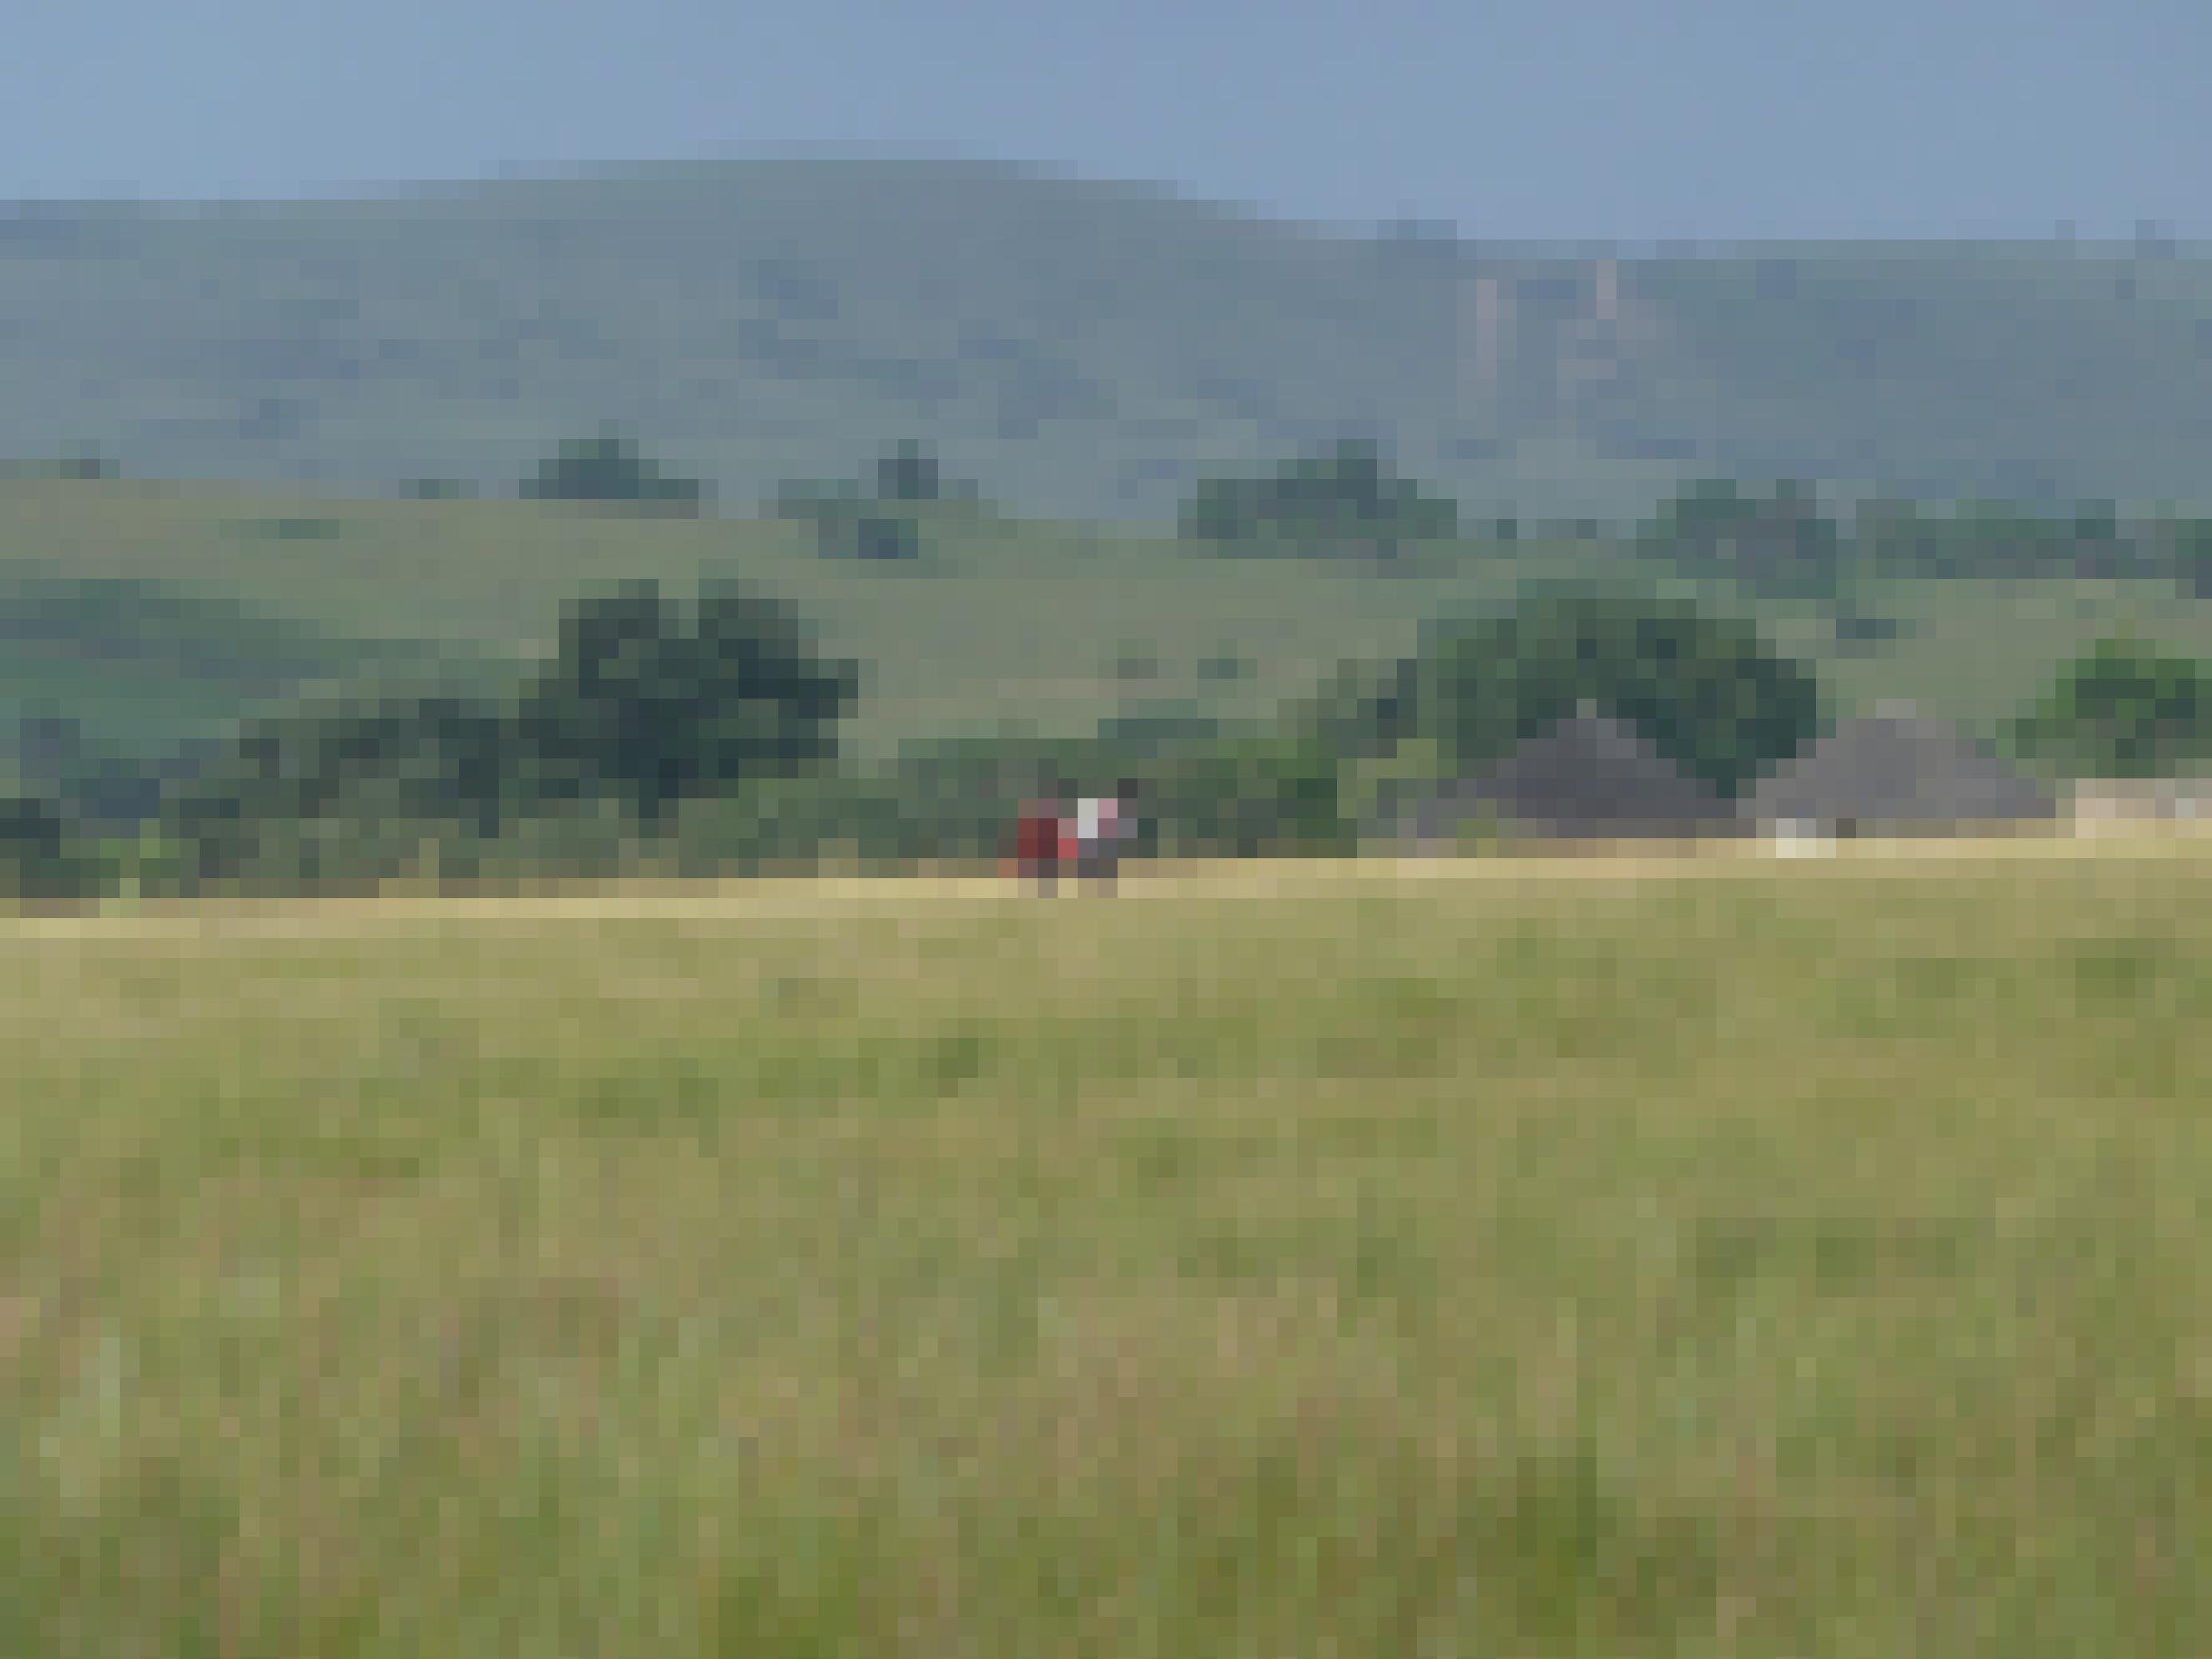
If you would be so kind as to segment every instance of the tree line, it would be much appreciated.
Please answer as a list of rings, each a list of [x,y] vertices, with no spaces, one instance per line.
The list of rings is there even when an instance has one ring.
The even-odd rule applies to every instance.
[[[1390,790],[1487,764],[1584,701],[1625,718],[1686,770],[1729,795],[1800,746],[1828,714],[1826,691],[1808,665],[1773,650],[1752,624],[1662,596],[1650,582],[1528,587],[1507,613],[1434,623],[1403,659],[1346,665],[1314,695],[1252,726],[1105,725],[1090,739],[975,738],[937,744],[867,772],[848,763],[839,732],[865,693],[865,665],[823,655],[808,624],[781,601],[744,583],[714,580],[682,600],[650,582],[619,582],[574,598],[550,656],[496,696],[339,696],[249,722],[199,764],[137,792],[110,779],[102,787],[141,807],[129,834],[104,832],[94,801],[19,793],[0,797],[0,884],[29,895],[368,887],[407,877],[483,881],[654,868],[681,873],[820,864],[984,860],[998,854],[1015,803],[1029,794],[1136,781],[1152,848],[1182,856],[1350,851]],[[2212,760],[2212,669],[2136,641],[2108,640],[2062,672],[2006,731],[2019,755],[2077,775],[2150,775]],[[1348,535],[1365,559],[1455,526],[1455,510],[1390,473],[1374,447],[1356,444],[1194,500],[1183,530],[1242,554],[1322,556]],[[1654,567],[1729,574],[1747,586],[1829,591],[1858,552],[1802,485],[1758,490],[1697,484],[1660,508],[1642,534]],[[858,482],[792,492],[787,510],[847,540],[870,520],[978,501],[920,444],[895,446]],[[558,450],[523,487],[533,499],[697,503],[706,492],[666,475],[613,430]],[[1970,518],[1966,539],[1942,544],[1954,570],[1972,569],[1993,520]],[[1880,514],[1890,558],[1905,558],[1928,521]],[[2117,520],[2087,514],[2075,525],[2075,550],[2124,540]]]
[[[1754,626],[1629,583],[1535,587],[1504,614],[1433,624],[1402,659],[1346,665],[1315,693],[1250,729],[1103,730],[1091,738],[975,738],[938,744],[872,769],[849,763],[839,732],[865,690],[864,665],[825,655],[789,606],[742,581],[709,580],[684,604],[647,580],[581,594],[566,610],[555,652],[499,695],[337,699],[248,722],[199,769],[171,781],[135,836],[93,835],[70,803],[20,795],[0,800],[0,884],[24,897],[368,890],[403,878],[482,884],[651,872],[679,875],[996,859],[1018,801],[1033,794],[1134,782],[1149,850],[1183,857],[1352,853],[1394,790],[1480,769],[1587,701],[1627,721],[1686,771],[1733,795],[1805,744],[1832,712],[1812,668],[1771,647]],[[2080,771],[2143,775],[2212,758],[2212,670],[2135,642],[2109,640],[2067,668],[2010,729],[2018,748]]]
[[[1850,628],[1866,623],[1852,604],[1861,584],[1888,577],[2124,579],[2173,581],[2195,595],[2212,594],[2212,520],[2175,512],[2124,518],[2109,500],[2040,512],[2010,502],[1968,501],[1942,509],[1905,498],[1875,496],[1857,502],[1848,516],[1824,504],[1808,481],[1689,480],[1641,522],[1622,531],[1590,520],[1531,526],[1510,514],[1469,521],[1456,501],[1400,474],[1373,440],[1344,438],[1258,471],[1199,479],[1177,514],[1177,533],[1194,549],[1235,556],[1288,556],[1389,565],[1414,547],[1468,540],[1516,541],[1532,530],[1622,543],[1660,568],[1737,582],[1759,596],[1828,599]],[[930,446],[910,438],[888,447],[855,478],[787,481],[766,505],[773,516],[809,526],[823,557],[901,563],[926,560],[934,526],[950,511],[988,508],[978,483],[950,476]],[[713,497],[708,485],[658,463],[617,423],[604,423],[595,433],[561,441],[514,486],[519,498],[683,515],[697,515]],[[53,461],[0,466],[0,475],[106,479],[120,474],[113,458],[82,447]],[[458,479],[416,478],[402,489],[416,499],[447,499],[471,493]]]

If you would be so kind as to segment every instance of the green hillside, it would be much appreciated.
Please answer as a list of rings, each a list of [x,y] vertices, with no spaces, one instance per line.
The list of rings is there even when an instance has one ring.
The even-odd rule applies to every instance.
[[[892,437],[919,434],[1024,513],[1164,520],[1194,477],[1359,428],[1476,510],[1626,517],[1685,475],[1779,472],[1929,495],[2203,501],[2212,432],[2212,263],[2191,252],[2059,245],[1788,246],[1602,258],[1504,244],[1442,242],[1272,222],[1152,189],[956,163],[779,159],[501,182],[392,198],[198,209],[50,205],[0,218],[0,454],[34,458],[92,443],[138,477],[295,480],[376,495],[413,477],[458,476],[503,490],[554,441],[586,423],[615,418],[740,502],[793,476],[840,472]]]
[[[822,559],[802,526],[781,521],[643,520],[533,503],[323,501],[181,486],[15,481],[0,489],[0,714],[54,704],[106,739],[156,749],[322,682],[489,681],[549,645],[566,601],[592,583],[641,575],[685,590],[703,573],[742,574],[790,599],[836,649],[870,665],[852,742],[862,755],[884,753],[900,739],[1016,721],[1049,733],[1086,732],[1114,714],[1183,708],[1231,719],[1263,718],[1343,659],[1404,652],[1433,616],[1505,605],[1523,581],[1623,568],[1629,556],[1611,543],[1465,542],[1421,548],[1398,574],[1315,561],[1224,559],[1170,539],[1073,523],[1012,520],[954,507],[934,510],[932,556],[910,568]],[[1717,582],[1692,590],[1713,605],[1759,617],[1776,641],[1812,659],[1847,707],[1897,696],[1979,724],[2016,711],[2065,658],[2121,625],[2212,656],[2212,604],[2153,583],[1950,580],[1876,583],[1861,600],[1900,624],[1896,639],[1846,649],[1820,605],[1763,599]]]

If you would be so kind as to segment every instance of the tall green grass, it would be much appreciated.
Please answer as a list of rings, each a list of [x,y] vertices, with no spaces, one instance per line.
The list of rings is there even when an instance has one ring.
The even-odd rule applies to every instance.
[[[1281,873],[1243,884],[1131,880],[1114,902],[896,884],[704,888],[677,905],[259,907],[16,926],[0,936],[0,1652],[252,1656],[585,1653],[668,1655],[2190,1654],[2212,1627],[2212,1313],[2201,1292],[2212,1245],[2212,869],[2184,857],[1759,867],[1453,880]]]

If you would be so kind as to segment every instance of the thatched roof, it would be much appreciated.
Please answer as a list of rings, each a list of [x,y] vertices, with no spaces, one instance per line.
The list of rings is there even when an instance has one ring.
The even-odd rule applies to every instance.
[[[1887,704],[1875,715],[1842,722],[1753,789],[1745,804],[1746,816],[1759,823],[1800,823],[1820,826],[1927,828],[2053,817],[2058,810],[2056,790],[2020,772],[1954,726]]]
[[[1489,813],[1524,834],[1561,838],[1686,837],[1728,828],[1734,817],[1727,804],[1704,782],[1684,773],[1632,728],[1586,708],[1524,741],[1510,757],[1474,780],[1452,786],[1420,804],[1401,825],[1401,836],[1429,845],[1450,840],[1457,825],[1471,817]]]

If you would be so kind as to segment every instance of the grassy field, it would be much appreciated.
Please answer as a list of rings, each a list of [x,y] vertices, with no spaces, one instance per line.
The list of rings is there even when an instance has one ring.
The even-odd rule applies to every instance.
[[[2191,1655],[2212,1627],[2212,1426],[2211,863],[2184,845],[2140,843],[1997,856],[1314,866],[1131,875],[1119,897],[1041,900],[990,882],[757,884],[503,901],[248,906],[10,923],[1,932],[0,1652],[255,1656],[564,1653],[803,1655]]]

